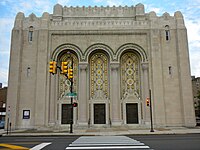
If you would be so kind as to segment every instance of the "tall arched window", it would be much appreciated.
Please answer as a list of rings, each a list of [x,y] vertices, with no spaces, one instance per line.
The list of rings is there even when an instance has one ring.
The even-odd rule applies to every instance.
[[[28,41],[31,42],[33,41],[33,26],[30,26],[29,29],[28,37]]]
[[[169,41],[170,39],[170,33],[169,26],[167,24],[165,27],[165,33],[166,41]]]
[[[68,62],[68,67],[72,67],[72,59],[73,61],[73,92],[77,93],[78,85],[78,60],[77,56],[73,53],[63,53],[60,58],[59,60],[59,62],[61,66],[61,62]],[[64,74],[59,74],[59,92],[60,98],[61,98],[67,94],[68,93],[70,93],[70,89],[71,83],[66,77]]]
[[[92,55],[90,59],[90,81],[91,85],[90,92],[91,98],[96,98],[103,97],[108,98],[109,94],[108,79],[108,57],[103,53],[96,53]]]
[[[139,59],[137,55],[135,53],[131,52],[126,52],[128,53],[123,54],[121,58],[121,83],[122,89],[121,93],[122,97],[126,97],[127,94],[130,94],[135,93],[140,94],[140,89],[139,72]]]

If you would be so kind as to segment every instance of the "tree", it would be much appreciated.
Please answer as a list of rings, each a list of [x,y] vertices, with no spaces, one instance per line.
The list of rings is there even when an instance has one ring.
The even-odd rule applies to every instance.
[[[195,107],[195,113],[197,117],[200,117],[200,91],[198,89],[197,95],[198,96],[194,97],[198,99],[197,104]]]

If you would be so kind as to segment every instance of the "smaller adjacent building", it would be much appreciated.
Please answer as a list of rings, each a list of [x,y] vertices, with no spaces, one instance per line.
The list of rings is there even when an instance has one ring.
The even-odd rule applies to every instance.
[[[195,114],[196,118],[198,118],[199,117],[200,119],[200,77],[198,77],[192,76],[192,85],[194,100]]]
[[[0,84],[0,121],[3,121],[1,120],[5,121],[6,107],[7,92],[7,87],[2,88],[2,84]]]

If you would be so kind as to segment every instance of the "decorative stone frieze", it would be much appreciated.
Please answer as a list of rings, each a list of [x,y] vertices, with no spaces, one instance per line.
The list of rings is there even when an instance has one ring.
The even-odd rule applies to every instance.
[[[120,27],[125,26],[131,28],[141,28],[141,26],[146,27],[146,29],[148,25],[148,21],[138,21],[128,20],[114,19],[111,21],[110,19],[104,20],[95,19],[89,20],[91,19],[82,20],[78,19],[80,20],[65,20],[61,22],[59,21],[54,21],[50,23],[51,27],[57,26],[61,26],[78,27],[82,27],[80,28],[89,27]]]

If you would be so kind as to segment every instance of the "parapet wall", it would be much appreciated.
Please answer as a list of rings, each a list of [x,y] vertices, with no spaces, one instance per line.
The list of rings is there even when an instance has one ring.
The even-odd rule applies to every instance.
[[[90,7],[92,6],[87,7],[83,6],[84,7],[69,7],[63,6],[59,4],[55,4],[53,11],[53,15],[46,12],[43,13],[42,17],[36,17],[33,13],[28,16],[30,17],[25,17],[23,13],[18,13],[15,20],[15,24],[14,28],[26,28],[30,26],[34,26],[36,28],[46,28],[58,26],[70,26],[70,28],[75,26],[82,27],[80,26],[88,27],[86,26],[109,27],[115,26],[117,27],[124,26],[128,27],[145,28],[143,29],[150,28],[163,28],[166,24],[170,25],[171,29],[179,27],[180,28],[185,28],[183,16],[180,11],[175,12],[174,16],[170,16],[166,11],[162,16],[158,17],[155,12],[145,13],[144,4],[137,4],[134,8],[134,6],[127,7],[129,6],[121,7],[123,6],[115,7],[116,6],[110,7],[102,7],[104,6],[98,7]]]
[[[99,7],[95,6],[96,7],[90,7],[92,6],[87,7],[83,6],[84,7],[62,7],[62,6],[58,4],[54,6],[53,16],[56,17],[60,16],[61,17],[134,17],[137,15],[145,15],[144,12],[144,5],[140,4],[136,5],[136,7],[133,6],[129,7],[128,6],[122,7],[121,6],[117,7],[113,6],[113,7],[106,6],[108,7],[102,7],[104,6]]]

